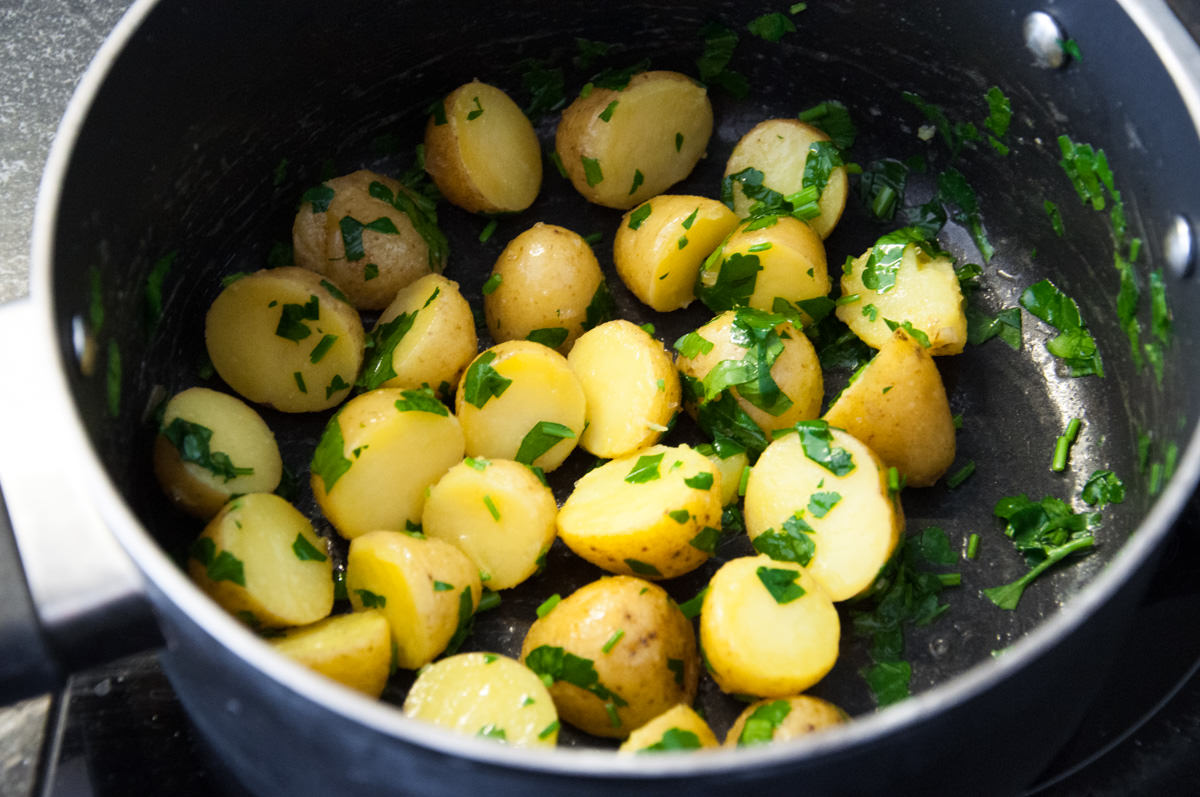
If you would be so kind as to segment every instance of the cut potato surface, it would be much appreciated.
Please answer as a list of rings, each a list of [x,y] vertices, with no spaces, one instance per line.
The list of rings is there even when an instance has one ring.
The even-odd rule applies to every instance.
[[[638,753],[680,751],[718,747],[719,743],[708,724],[689,706],[680,703],[651,720],[633,732],[620,746],[618,753]]]
[[[362,361],[364,342],[362,324],[356,311],[343,298],[335,285],[309,270],[289,267],[260,271],[237,279],[222,290],[206,314],[205,339],[208,355],[218,375],[237,393],[251,402],[264,404],[284,412],[310,412],[332,408],[348,395]]]
[[[464,456],[464,436],[457,418],[427,390],[413,391],[383,388],[358,395],[329,420],[312,459],[310,482],[318,507],[338,532],[347,539],[375,530],[403,531],[419,524],[428,488]]]
[[[702,263],[737,226],[738,217],[722,203],[706,197],[686,195],[660,195],[638,205],[623,216],[614,238],[613,253],[616,270],[623,282],[638,299],[656,311],[667,312],[688,306],[695,297],[694,289]]]
[[[478,570],[466,555],[453,546],[440,540],[393,531],[374,531],[351,540],[346,566],[346,589],[355,610],[380,609],[390,625],[397,666],[407,669],[416,669],[430,662],[445,650],[458,630],[467,627],[482,594]]]
[[[837,660],[840,631],[839,614],[821,584],[796,563],[775,561],[765,556],[735,558],[722,566],[712,578],[702,604],[700,616],[700,641],[710,673],[720,688],[727,693],[771,697],[791,695],[809,688],[827,674]]]
[[[956,431],[946,392],[937,367],[928,350],[899,328],[881,350],[852,381],[823,416],[831,425],[844,429],[867,446],[889,466],[896,467],[909,487],[931,486],[953,463],[956,450]]]
[[[718,437],[713,444],[703,444],[696,447],[697,451],[707,457],[713,464],[718,474],[721,487],[721,499],[723,506],[733,503],[740,497],[739,488],[744,488],[742,481],[749,468],[749,460],[745,447],[728,438]]]
[[[487,213],[518,212],[529,207],[537,196],[542,180],[542,153],[534,128],[517,104],[502,90],[476,80],[459,87],[448,96],[430,118],[425,131],[425,168],[444,197],[453,204],[468,211]]]
[[[558,513],[559,536],[577,555],[610,572],[654,578],[671,578],[691,571],[710,558],[719,537],[722,510],[720,481],[715,469],[706,457],[687,446],[653,446],[603,464],[581,477]]]
[[[614,320],[596,327],[583,334],[576,342],[567,358],[584,391],[586,402],[586,424],[579,443],[588,452],[604,458],[619,457],[655,443],[667,429],[680,406],[681,395],[678,375],[670,356],[662,344],[643,329],[626,320]]]
[[[724,743],[726,747],[748,746],[797,738],[819,730],[840,724],[848,720],[846,713],[832,703],[809,695],[799,695],[791,697],[757,701],[746,708],[730,728]]]
[[[225,609],[254,628],[305,625],[325,618],[331,611],[334,597],[332,566],[325,540],[315,532],[310,522],[284,499],[269,493],[254,493],[231,500],[209,523],[191,547],[187,570],[193,581]]]
[[[463,370],[478,351],[478,343],[471,308],[459,291],[458,284],[437,274],[428,274],[401,290],[380,316],[369,337],[368,353],[361,378],[362,385],[369,390],[380,387],[411,388],[430,387],[442,398],[449,399]]]
[[[810,148],[822,142],[829,142],[829,136],[819,129],[796,119],[773,119],[759,123],[738,141],[726,165],[725,174],[727,178],[751,167],[762,173],[762,185],[787,197],[803,190],[806,161],[810,156]],[[847,197],[849,183],[844,165],[831,170],[818,202],[820,214],[806,222],[824,239],[828,237],[840,219]],[[733,181],[734,210],[741,218],[749,215],[754,201],[746,196],[739,182]]]
[[[611,300],[599,264],[591,247],[579,234],[565,228],[539,222],[510,241],[498,258],[484,289],[483,305],[488,328],[495,342],[531,339],[565,354],[583,331],[606,319],[604,309]]]
[[[456,411],[465,436],[467,454],[473,457],[515,460],[549,472],[557,468],[575,447],[583,430],[586,413],[586,401],[582,386],[564,357],[546,346],[528,341],[508,341],[484,351],[468,367],[459,384],[456,399]]]
[[[260,415],[239,399],[217,391],[197,387],[182,391],[166,403],[154,450],[154,470],[160,484],[172,501],[192,515],[208,521],[233,496],[257,492],[272,492],[279,484],[282,472],[282,462],[274,436]]]
[[[897,545],[904,526],[898,499],[888,489],[887,469],[870,449],[846,432],[829,427],[824,421],[813,421],[773,441],[758,459],[747,481],[744,508],[745,526],[757,550],[798,563],[806,569],[834,601],[846,600],[868,588]]]
[[[553,699],[539,676],[516,660],[494,653],[472,652],[454,655],[434,663],[422,671],[408,693],[403,709],[408,716],[449,728],[465,735],[486,737],[517,746],[555,747],[560,726]]]
[[[269,640],[277,651],[307,667],[347,686],[375,698],[381,695],[390,673],[392,656],[390,627],[382,612],[374,609],[329,617],[313,625],[287,630],[281,637]]]
[[[560,601],[533,623],[523,641],[521,657],[526,666],[553,684],[549,688],[561,719],[593,735],[625,739],[631,732],[678,703],[690,703],[695,696],[699,672],[699,659],[692,625],[662,588],[638,578],[615,576],[591,582]]]
[[[837,316],[866,344],[877,350],[889,341],[895,328],[903,327],[924,343],[928,342],[929,353],[938,356],[961,353],[968,337],[962,293],[952,260],[945,255],[930,256],[914,244],[907,244],[898,260],[882,254],[875,264],[870,263],[875,246],[844,268],[841,283],[843,301],[836,309]],[[858,300],[846,301],[856,295]]]
[[[475,563],[485,584],[492,590],[507,589],[520,583],[536,572],[555,537],[557,507],[552,491],[526,466],[510,460],[470,458],[449,470],[431,489],[422,514],[422,529],[427,536],[449,542],[461,550]]]
[[[713,127],[712,109],[704,87],[683,74],[667,71],[650,71],[634,75],[623,89],[594,88],[574,100],[563,112],[556,134],[556,149],[569,179],[582,196],[593,203],[624,210],[656,195],[688,176],[705,152]]]
[[[333,178],[306,192],[293,224],[293,251],[296,265],[325,276],[339,286],[355,307],[362,309],[381,309],[390,303],[398,290],[431,271],[440,271],[446,260],[446,243],[432,216],[425,208],[427,200],[416,195],[396,180],[367,170],[360,170],[347,175]]]

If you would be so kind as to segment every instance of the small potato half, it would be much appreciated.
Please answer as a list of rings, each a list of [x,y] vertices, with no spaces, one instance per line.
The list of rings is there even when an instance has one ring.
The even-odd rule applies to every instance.
[[[542,181],[542,154],[534,128],[517,104],[501,89],[475,80],[456,89],[447,96],[428,122],[425,133],[425,168],[448,201],[465,210],[478,213],[518,212],[530,207],[537,195]]]
[[[706,150],[713,126],[713,112],[704,87],[685,75],[668,71],[649,71],[634,75],[623,89],[594,88],[578,97],[564,110],[556,134],[556,150],[572,184],[590,202],[625,210],[661,193],[689,175]]]
[[[746,707],[731,727],[725,739],[724,746],[729,747],[748,746],[797,738],[819,730],[846,722],[848,718],[845,712],[832,703],[809,695],[797,695],[790,697],[757,701]]]
[[[154,470],[160,484],[169,497],[184,510],[204,520],[211,518],[233,496],[256,492],[272,492],[279,484],[282,472],[282,460],[273,434],[259,414],[238,398],[206,388],[196,387],[179,392],[166,403],[154,450]]]
[[[270,643],[277,651],[309,668],[345,685],[376,698],[381,695],[390,673],[392,657],[390,626],[380,610],[365,610],[330,617],[314,624],[285,631],[281,637],[270,639]]]

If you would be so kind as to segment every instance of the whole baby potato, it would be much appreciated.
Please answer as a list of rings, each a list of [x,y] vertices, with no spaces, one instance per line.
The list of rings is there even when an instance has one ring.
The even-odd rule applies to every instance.
[[[561,719],[589,733],[610,738],[626,738],[631,732],[678,703],[690,703],[696,694],[699,672],[699,659],[692,625],[663,588],[638,578],[617,575],[592,582],[569,595],[533,623],[524,640],[520,659],[547,682]],[[589,663],[597,677],[581,681],[579,674],[587,671]]]

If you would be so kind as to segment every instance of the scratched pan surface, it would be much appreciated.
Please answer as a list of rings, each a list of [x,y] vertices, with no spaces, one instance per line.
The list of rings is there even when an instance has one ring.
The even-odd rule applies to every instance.
[[[1068,379],[1043,347],[1049,331],[1028,314],[1020,352],[995,340],[939,362],[953,410],[964,415],[956,466],[974,460],[976,474],[954,492],[941,485],[902,494],[909,530],[941,526],[957,548],[974,532],[982,538],[977,560],[961,562],[962,586],[944,593],[952,608],[938,621],[907,636],[914,691],[921,692],[992,657],[1051,614],[1113,555],[1151,505],[1134,453],[1140,430],[1184,443],[1197,414],[1179,366],[1192,326],[1182,322],[1161,388],[1147,370],[1137,371],[1115,317],[1116,278],[1106,217],[1083,207],[1060,166],[1055,139],[1062,132],[1108,150],[1135,232],[1147,238],[1146,259],[1156,258],[1165,217],[1147,206],[1175,188],[1156,183],[1164,171],[1195,171],[1200,158],[1176,158],[1171,141],[1196,146],[1187,118],[1152,118],[1153,99],[1138,97],[1138,70],[1105,68],[1105,15],[1060,10],[1077,40],[1092,43],[1085,61],[1058,72],[1036,69],[1021,44],[1020,27],[1026,4],[1011,4],[991,16],[973,9],[897,13],[886,3],[816,3],[794,18],[801,29],[775,45],[744,34],[732,65],[750,79],[749,99],[711,90],[717,124],[705,159],[674,192],[716,196],[727,155],[738,138],[757,122],[837,98],[850,108],[859,131],[851,159],[927,157],[932,175],[949,163],[944,145],[917,137],[921,115],[900,97],[908,89],[947,109],[953,119],[981,123],[988,113],[983,93],[998,84],[1015,109],[1006,158],[981,145],[955,162],[980,195],[984,224],[996,251],[981,280],[981,305],[991,312],[1014,305],[1024,287],[1047,276],[1077,300],[1103,351],[1107,378]],[[663,4],[515,4],[497,16],[454,15],[452,23],[416,6],[357,2],[332,19],[306,9],[266,5],[236,10],[242,28],[275,32],[214,56],[205,68],[212,86],[187,85],[191,74],[169,61],[99,95],[110,107],[135,106],[139,91],[162,97],[185,85],[200,109],[194,122],[177,122],[156,108],[105,145],[105,155],[72,167],[111,194],[63,197],[64,216],[80,219],[79,242],[60,234],[61,260],[96,268],[125,365],[121,418],[106,416],[104,385],[71,375],[92,436],[127,501],[168,552],[180,558],[200,526],[167,507],[151,475],[149,409],[164,396],[193,385],[224,386],[204,369],[203,316],[226,274],[265,267],[274,243],[288,243],[297,197],[329,167],[341,174],[364,166],[393,176],[409,169],[430,102],[472,77],[495,83],[524,103],[521,60],[538,56],[565,68],[568,97],[596,70],[650,58],[654,67],[695,74],[702,24],[715,18],[735,28],[775,6]],[[620,213],[584,203],[547,161],[543,192],[529,211],[502,219],[488,242],[477,240],[486,221],[441,203],[439,220],[452,245],[447,272],[477,307],[482,283],[505,242],[539,220],[602,236],[595,248],[622,317],[653,324],[667,345],[710,317],[701,304],[666,316],[650,313],[626,291],[612,269],[611,244]],[[1132,486],[1126,504],[1107,508],[1094,553],[1037,581],[1014,612],[998,610],[978,590],[1011,581],[1026,570],[991,513],[997,498],[1017,494],[1070,498],[1098,466],[1116,470]],[[566,594],[602,574],[555,543],[545,572],[504,595],[500,607],[482,616],[465,648],[517,653],[536,606],[552,593]],[[306,485],[309,458],[329,414],[298,417],[263,411],[300,486],[297,501],[344,558],[345,545],[318,513]],[[858,671],[870,661],[844,613],[843,653],[834,671],[812,691],[859,715],[875,708]],[[843,220],[826,244],[830,268],[863,251],[892,226],[873,219],[852,193]],[[164,318],[150,330],[140,314],[141,287],[155,260],[178,252],[164,290]],[[61,328],[88,303],[89,281],[81,267],[55,272]],[[680,601],[692,597],[722,561],[751,551],[743,538],[730,538],[706,568],[663,585]],[[1055,438],[1071,416],[1086,421],[1066,474],[1051,474],[1048,466]],[[742,707],[704,680],[699,701],[719,733]],[[960,262],[983,262],[965,230],[951,222],[939,240]],[[594,459],[579,451],[551,478],[560,501]],[[576,35],[618,45],[588,69],[573,65]],[[197,9],[187,33],[193,42],[219,41],[225,22]],[[932,196],[932,177],[913,174],[906,202],[917,205]],[[1061,208],[1068,235],[1056,237],[1042,208],[1044,198]],[[411,676],[397,675],[384,698],[401,702]],[[701,440],[691,421],[681,418],[672,440]],[[552,148],[554,114],[537,127],[545,147]],[[846,383],[847,372],[826,375],[830,395]],[[563,744],[608,744],[567,731]],[[1180,189],[1174,210],[1196,203]],[[152,39],[134,59],[167,45]]]

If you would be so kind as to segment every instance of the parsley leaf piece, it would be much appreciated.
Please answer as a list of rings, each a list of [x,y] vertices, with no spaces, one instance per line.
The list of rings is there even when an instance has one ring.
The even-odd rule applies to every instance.
[[[970,123],[951,123],[944,110],[935,104],[929,103],[913,92],[903,91],[902,98],[907,102],[916,107],[929,122],[934,125],[950,152],[951,161],[955,160],[963,147],[980,140],[981,136],[976,127]]]
[[[696,331],[692,331],[682,336],[675,342],[674,347],[682,356],[689,359],[693,359],[698,356],[709,353],[713,348],[715,344],[713,342],[706,339]]]
[[[521,82],[523,88],[530,98],[524,109],[526,116],[535,121],[541,117],[558,109],[566,104],[565,81],[563,70],[557,67],[551,67],[539,59],[527,58],[517,64],[517,68],[522,69]]]
[[[275,331],[276,336],[297,342],[306,338],[313,332],[304,321],[314,321],[319,320],[320,313],[319,300],[317,296],[311,296],[306,304],[283,304],[281,308],[281,315]]]
[[[310,362],[314,364],[318,363],[329,351],[337,340],[339,336],[326,333],[310,353]]]
[[[644,483],[656,480],[662,477],[659,469],[665,452],[660,452],[656,454],[640,456],[631,470],[623,479],[629,483]]]
[[[931,344],[930,340],[925,332],[917,328],[909,321],[898,322],[885,318],[884,322],[893,333],[897,329],[903,329],[916,341],[924,348],[930,348]]]
[[[369,196],[388,203],[395,209],[405,214],[415,229],[425,242],[428,250],[428,262],[431,269],[440,273],[446,262],[449,251],[448,240],[437,225],[436,200],[411,189],[414,180],[404,181],[409,184],[410,188],[402,186],[399,191],[394,192],[386,185],[377,181],[370,184],[368,190]]]
[[[632,558],[627,558],[623,561],[633,572],[640,575],[653,576],[658,577],[662,575],[655,566]]]
[[[1103,366],[1097,346],[1082,320],[1077,304],[1048,280],[1042,280],[1026,289],[1020,299],[1020,305],[1035,316],[1057,329],[1061,334],[1046,343],[1047,349],[1065,362],[1074,378],[1093,374],[1103,377]]]
[[[756,574],[760,581],[770,594],[777,604],[783,605],[796,600],[806,594],[805,589],[796,582],[800,575],[799,571],[788,568],[772,568],[761,566],[756,569]]]
[[[585,311],[585,320],[581,326],[585,331],[613,319],[616,312],[615,302],[606,281],[602,278]]]
[[[161,319],[163,310],[163,285],[177,255],[179,251],[173,251],[156,260],[146,279],[143,295],[143,301],[147,328],[153,331]]]
[[[738,34],[719,23],[708,22],[701,29],[700,34],[704,42],[704,51],[696,61],[700,81],[711,86],[718,86],[738,98],[745,98],[749,93],[749,84],[744,75],[728,67],[739,39]]]
[[[671,727],[664,732],[660,739],[652,744],[637,750],[638,753],[646,753],[700,749],[702,746],[698,737],[694,732],[685,730],[675,727]]]
[[[368,223],[364,223],[350,216],[346,216],[339,220],[339,227],[343,240],[345,256],[348,261],[362,260],[366,256],[362,233],[366,230],[395,235],[400,234],[393,221],[387,217],[380,217]]]
[[[351,385],[339,374],[335,374],[325,389],[327,399],[337,392],[350,389]]]
[[[351,468],[352,461],[344,456],[345,443],[339,420],[340,411],[330,418],[314,452],[310,467],[311,473],[321,479],[326,493],[330,492],[343,474]]]
[[[629,703],[618,694],[611,691],[600,682],[593,661],[565,651],[562,647],[543,645],[529,652],[523,662],[549,686],[556,681],[563,681],[588,691],[603,701],[612,703],[615,707],[625,707]]]
[[[180,417],[176,417],[160,432],[176,448],[182,461],[195,464],[227,482],[244,475],[252,475],[255,470],[250,467],[238,467],[233,464],[229,456],[223,452],[210,450],[211,429],[188,421]]]
[[[1060,211],[1055,203],[1048,199],[1043,201],[1043,207],[1050,221],[1052,228],[1058,237],[1063,237],[1065,232]]]
[[[786,700],[776,700],[757,707],[748,718],[737,741],[737,746],[748,746],[767,743],[773,739],[774,733],[791,711],[791,704]]]
[[[212,582],[229,581],[240,586],[245,587],[244,563],[228,551],[220,551],[207,566],[206,575]]]
[[[967,321],[967,342],[973,345],[979,345],[994,337],[998,337],[1017,352],[1022,348],[1022,327],[1020,307],[1010,307],[1002,310],[993,318],[969,304],[965,309]]]
[[[777,561],[793,562],[807,567],[816,551],[814,542],[810,535],[815,531],[803,518],[800,512],[796,512],[781,525],[782,531],[777,532],[773,529],[768,529],[753,539],[753,546],[755,550]]]
[[[590,188],[602,182],[604,178],[601,166],[598,159],[581,156],[581,162],[583,166],[585,175],[585,181]]]
[[[741,406],[731,391],[722,392],[715,400],[699,402],[704,394],[703,384],[698,380],[686,376],[681,380],[684,390],[685,399],[696,402],[697,424],[712,437],[723,437],[731,439],[744,447],[746,451],[756,456],[764,450],[769,442],[763,431]]]
[[[802,186],[806,188],[812,187],[816,189],[816,197],[814,203],[819,199],[825,188],[834,169],[845,165],[838,149],[831,141],[816,141],[811,144],[807,152],[802,179]]]
[[[717,543],[719,542],[721,533],[719,529],[709,526],[705,526],[702,530],[695,535],[689,542],[691,546],[710,555],[715,553]]]
[[[880,708],[899,702],[910,695],[910,683],[912,671],[910,662],[901,660],[877,662],[863,670],[862,674],[873,694]]]
[[[598,114],[598,118],[606,123],[610,121],[615,110],[618,105],[618,100],[613,100]]]
[[[629,229],[634,230],[639,229],[641,225],[651,214],[651,204],[647,201],[632,211],[629,216],[628,225]]]
[[[984,125],[997,139],[1002,138],[1007,134],[1012,116],[1011,104],[1008,98],[998,86],[991,86],[985,96],[989,107],[989,115]]]
[[[495,292],[500,286],[503,280],[503,275],[498,273],[492,273],[484,283],[481,289],[482,295],[486,296]]]
[[[495,360],[497,355],[490,351],[484,351],[469,367],[464,378],[463,391],[464,400],[481,410],[492,397],[499,397],[506,391],[512,380],[503,376],[492,367],[491,363]]]
[[[826,101],[802,111],[796,116],[800,120],[816,127],[828,135],[837,149],[843,151],[850,149],[853,145],[857,134],[857,130],[845,105],[838,101]]]
[[[1108,503],[1123,503],[1125,496],[1125,485],[1113,471],[1107,470],[1095,470],[1087,480],[1081,492],[1081,497],[1084,502],[1099,509],[1103,509]]]
[[[301,204],[307,202],[311,204],[313,214],[320,213],[327,211],[335,195],[334,189],[323,183],[310,188],[303,192],[300,199]]]
[[[905,249],[911,244],[915,244],[931,256],[937,252],[936,247],[932,247],[926,237],[924,231],[915,227],[905,227],[882,236],[876,241],[864,266],[861,278],[864,286],[878,293],[886,293],[895,286],[897,273],[900,267]]]
[[[548,327],[531,331],[527,336],[527,340],[540,343],[552,349],[556,349],[563,344],[568,336],[568,330],[563,327]]]
[[[896,209],[903,204],[907,184],[908,168],[903,162],[892,159],[878,159],[867,164],[859,178],[858,195],[863,205],[870,210],[874,217],[880,220],[889,221],[894,218]]]
[[[747,25],[747,30],[752,34],[772,43],[779,42],[783,36],[796,31],[796,26],[787,16],[779,12],[775,12],[762,15],[750,21]]]
[[[980,214],[977,196],[962,173],[953,167],[949,167],[937,177],[938,193],[938,200],[951,209],[951,219],[967,227],[985,262],[989,262],[994,254],[994,249],[984,230]]]
[[[714,476],[712,472],[706,471],[702,471],[693,476],[684,479],[684,483],[690,488],[702,490],[707,490],[711,488],[714,482]]]
[[[353,591],[360,599],[364,608],[382,608],[386,607],[386,596],[377,594],[366,589],[357,589]]]
[[[792,428],[799,434],[802,447],[807,457],[838,477],[842,477],[856,469],[851,455],[846,449],[834,447],[832,434],[828,422],[817,419],[799,422]]]
[[[449,415],[447,407],[436,397],[431,389],[427,388],[401,391],[402,398],[395,401],[395,406],[398,411],[403,412],[416,411],[425,412],[445,417]]]
[[[314,561],[321,562],[327,560],[327,555],[311,543],[302,533],[298,533],[296,538],[292,545],[292,549],[297,558],[302,561]]]
[[[807,511],[817,518],[823,518],[841,501],[842,497],[841,493],[830,491],[821,491],[812,494],[807,507]]]
[[[962,468],[947,478],[946,482],[948,489],[955,489],[968,479],[975,472],[976,466],[974,460],[969,460]]]
[[[538,421],[523,438],[514,459],[523,464],[530,465],[541,456],[562,440],[574,438],[575,434],[570,428],[562,424],[548,421]]]
[[[471,586],[466,586],[459,595],[458,616],[458,625],[442,656],[450,656],[457,652],[473,628],[475,609]]]
[[[364,354],[365,366],[356,384],[367,390],[374,390],[397,376],[393,360],[396,348],[411,329],[417,317],[417,312],[402,313],[389,321],[376,325],[367,338]]]
[[[1170,342],[1173,331],[1173,324],[1169,306],[1166,299],[1166,290],[1163,272],[1161,268],[1150,271],[1148,281],[1151,306],[1151,333],[1165,345]]]
[[[729,258],[724,258],[714,276],[707,263],[700,271],[696,287],[697,297],[711,310],[716,313],[746,305],[753,294],[756,286],[758,273],[763,268],[757,255],[751,254],[734,253]]]

